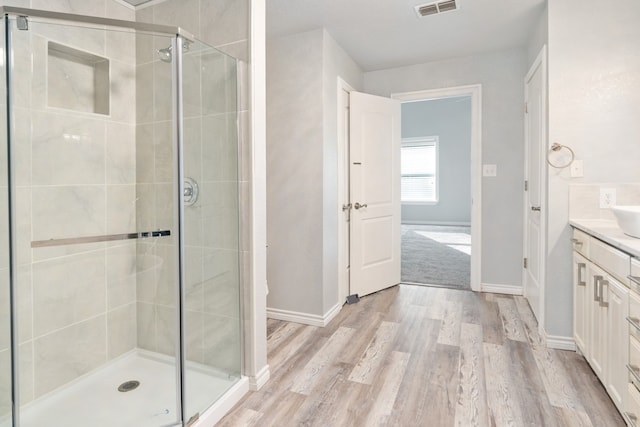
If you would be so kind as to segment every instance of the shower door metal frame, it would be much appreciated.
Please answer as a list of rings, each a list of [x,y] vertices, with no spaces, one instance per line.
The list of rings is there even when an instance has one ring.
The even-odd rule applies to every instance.
[[[174,199],[174,229],[178,229],[178,239],[174,253],[177,264],[174,278],[176,285],[176,325],[177,329],[176,344],[176,383],[178,392],[176,396],[176,409],[181,417],[171,426],[185,426],[190,420],[186,419],[185,390],[185,373],[186,365],[184,300],[185,296],[184,243],[184,204],[182,196],[184,171],[183,158],[183,142],[182,59],[183,51],[177,46],[183,46],[184,40],[193,41],[197,40],[192,34],[179,27],[136,22],[106,18],[6,6],[0,6],[0,14],[4,15],[5,31],[5,74],[7,113],[8,186],[9,204],[9,220],[11,224],[16,216],[15,208],[16,204],[15,195],[12,189],[13,177],[11,143],[11,78],[10,67],[12,63],[11,59],[10,16],[26,18],[32,17],[108,27],[124,28],[171,37],[172,49],[175,54],[172,66],[172,111],[174,115],[172,134],[172,143],[176,170],[173,187]],[[16,279],[15,275],[17,268],[14,252],[17,241],[11,225],[9,229],[10,247],[9,254],[11,337],[12,393],[12,426],[19,426],[20,411],[19,404],[19,343],[17,319],[15,308],[18,302],[14,286]],[[243,347],[241,339],[240,351],[242,355]],[[239,300],[240,309],[242,313],[242,304]]]

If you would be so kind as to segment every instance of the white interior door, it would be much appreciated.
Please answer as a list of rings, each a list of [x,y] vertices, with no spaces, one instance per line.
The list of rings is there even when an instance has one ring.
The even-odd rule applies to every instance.
[[[350,293],[363,296],[400,283],[400,151],[400,101],[356,92],[350,92],[350,198],[352,205],[350,228]]]
[[[544,49],[528,74],[525,83],[525,93],[526,105],[525,118],[526,140],[526,173],[527,189],[525,193],[525,246],[524,293],[540,325],[543,317],[543,302],[544,222],[543,211],[544,177],[546,154],[545,107],[545,66],[544,55]]]

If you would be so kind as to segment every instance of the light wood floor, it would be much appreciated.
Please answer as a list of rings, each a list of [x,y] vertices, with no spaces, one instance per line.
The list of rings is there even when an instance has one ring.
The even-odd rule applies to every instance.
[[[574,352],[547,349],[537,331],[536,322],[524,298],[439,288],[401,285],[361,299],[360,303],[345,306],[328,327],[322,328],[271,320],[268,324],[268,355],[272,379],[258,392],[249,393],[218,425],[226,426],[545,426],[624,426],[624,422],[584,359]]]

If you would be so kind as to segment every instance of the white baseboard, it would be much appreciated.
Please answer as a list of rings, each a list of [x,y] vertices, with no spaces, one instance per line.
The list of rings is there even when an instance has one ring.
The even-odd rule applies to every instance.
[[[481,283],[481,291],[486,292],[511,295],[523,295],[523,290],[521,286],[509,285],[499,284],[495,284]]]
[[[238,382],[210,407],[200,415],[198,420],[191,427],[207,427],[215,425],[219,421],[242,399],[249,390],[249,381],[247,377],[242,377]]]
[[[286,321],[304,324],[314,326],[324,327],[328,325],[331,320],[339,313],[342,307],[342,304],[338,303],[322,316],[306,313],[284,310],[269,308],[267,308],[267,317],[273,319]]]
[[[249,389],[252,391],[258,391],[266,384],[270,377],[270,369],[269,365],[265,365],[255,376],[249,376]]]
[[[560,350],[576,351],[576,345],[573,337],[558,336],[548,335],[545,331],[545,336],[548,349],[549,348]]]

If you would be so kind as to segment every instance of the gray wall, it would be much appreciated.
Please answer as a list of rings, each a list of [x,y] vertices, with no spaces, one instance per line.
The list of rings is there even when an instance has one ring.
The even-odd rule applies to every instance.
[[[636,19],[640,14],[640,3],[633,0],[623,0],[617,3],[615,8],[600,8],[596,0],[569,0],[549,3],[549,143],[557,142],[570,146],[575,152],[576,158],[584,161],[584,178],[570,179],[568,170],[548,169],[548,241],[546,297],[546,330],[550,335],[572,337],[571,247],[569,242],[571,231],[568,225],[568,187],[570,183],[619,183],[640,181],[640,141],[640,51],[638,44],[640,29]]]
[[[270,291],[267,302],[268,308],[322,316],[338,303],[337,237],[338,229],[336,208],[338,197],[337,166],[337,76],[341,77],[358,90],[362,85],[363,75],[359,68],[324,29],[267,40],[267,213],[268,253],[267,272]]]
[[[365,91],[384,96],[396,93],[477,84],[482,84],[482,163],[497,164],[498,177],[482,178],[482,283],[522,286],[522,261],[523,235],[522,214],[523,194],[522,190],[524,149],[524,114],[523,110],[524,96],[523,81],[527,68],[527,57],[525,49],[514,49],[469,57],[438,61],[393,69],[365,73]]]
[[[438,189],[439,195],[437,204],[402,204],[402,223],[460,224],[471,224],[471,159],[470,155],[471,127],[471,97],[456,97],[424,101],[402,103],[402,138],[411,138],[427,136],[439,136],[438,153]]]

